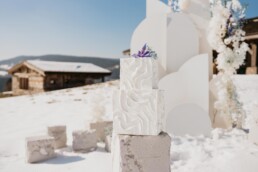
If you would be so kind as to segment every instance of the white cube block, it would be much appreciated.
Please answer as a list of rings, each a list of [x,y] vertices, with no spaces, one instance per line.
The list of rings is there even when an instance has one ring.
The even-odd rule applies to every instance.
[[[48,129],[48,135],[54,137],[55,141],[54,145],[55,149],[66,147],[67,138],[66,133],[66,126],[49,126]]]
[[[160,90],[115,90],[113,96],[113,129],[116,134],[142,135],[158,135],[162,131],[164,131],[165,127],[165,122],[164,97],[164,92]]]
[[[158,82],[159,78],[158,69],[158,61],[152,58],[125,58],[120,60],[120,88],[123,89],[149,89],[158,88]]]
[[[113,122],[111,121],[101,121],[97,122],[86,122],[86,129],[89,130],[95,130],[97,135],[97,140],[103,142],[105,141],[106,136],[111,134],[113,129]]]
[[[170,153],[171,139],[169,135],[165,133],[161,133],[160,135],[156,136],[138,136],[122,135],[118,135],[114,136],[112,148],[113,168],[113,172],[130,172],[128,171],[137,172],[170,172]]]
[[[106,136],[105,143],[105,149],[107,152],[111,152],[112,136],[111,135],[107,135],[109,136]]]
[[[258,145],[258,122],[257,125],[250,127],[249,133],[248,136],[249,141],[253,143]]]
[[[32,137],[26,138],[26,144],[27,162],[29,163],[33,163],[42,161],[50,159],[55,157],[54,144],[54,138],[49,136],[38,136],[36,137]]]
[[[73,138],[72,146],[74,151],[79,152],[89,152],[95,150],[97,147],[97,138],[96,131],[94,130],[82,130],[78,131],[74,131],[73,134],[72,132]]]
[[[252,109],[251,115],[251,119],[252,119],[249,125],[250,125],[249,128],[250,126],[248,137],[249,141],[251,141],[253,143],[258,145],[258,105],[254,105]]]

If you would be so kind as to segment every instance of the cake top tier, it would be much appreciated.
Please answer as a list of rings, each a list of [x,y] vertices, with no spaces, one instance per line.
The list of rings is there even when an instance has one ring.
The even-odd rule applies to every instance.
[[[152,58],[124,58],[120,60],[120,88],[123,89],[154,89],[158,88],[158,62],[156,59]]]

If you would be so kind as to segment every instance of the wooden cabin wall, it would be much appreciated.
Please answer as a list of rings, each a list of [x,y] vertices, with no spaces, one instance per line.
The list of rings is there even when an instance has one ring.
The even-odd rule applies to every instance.
[[[43,91],[44,89],[44,77],[42,76],[30,76],[29,79],[29,90],[36,91]]]
[[[16,70],[13,74],[12,81],[12,90],[14,95],[19,95],[48,91],[75,87],[102,82],[106,74],[98,73],[75,73],[53,72],[46,72],[43,74],[30,68],[26,66],[21,66],[20,68]]]
[[[26,66],[22,66],[13,74],[12,79],[12,87],[13,95],[20,95],[32,93],[40,92],[44,91],[44,79],[42,75],[31,69]]]
[[[102,77],[104,77],[103,74],[90,74],[72,73],[46,73],[46,75],[44,81],[44,88],[46,91],[53,90],[61,89],[66,88],[70,88],[75,87],[82,86],[95,83],[97,82],[101,82]]]
[[[18,91],[20,90],[19,87],[19,80],[18,76],[13,75],[12,78],[12,90],[14,95],[18,95]]]

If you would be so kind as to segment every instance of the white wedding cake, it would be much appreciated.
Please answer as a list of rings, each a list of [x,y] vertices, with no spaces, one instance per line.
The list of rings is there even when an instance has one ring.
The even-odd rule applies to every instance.
[[[158,61],[150,55],[148,56],[144,56],[148,50],[146,52],[146,44],[141,52],[139,50],[140,56],[122,59],[120,61],[120,90],[114,91],[113,98],[113,135],[112,146],[113,168],[113,172],[141,171],[144,172],[155,172],[159,171],[166,172],[170,172],[170,153],[171,139],[168,134],[164,132],[166,119],[165,115],[164,100],[164,91],[158,89],[159,74],[158,73]]]
[[[165,129],[165,121],[164,98],[164,92],[158,89],[158,62],[156,59],[147,57],[141,58],[134,58],[132,57],[130,58],[121,59],[120,64],[121,69],[120,72],[120,90],[114,91],[113,100],[113,108],[114,112],[113,117],[113,122],[114,132],[118,134],[143,135],[159,135],[159,133]]]

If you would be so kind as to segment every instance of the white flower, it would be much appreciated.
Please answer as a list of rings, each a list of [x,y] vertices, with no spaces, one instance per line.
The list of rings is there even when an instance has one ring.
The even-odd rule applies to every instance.
[[[190,0],[179,0],[179,5],[178,3],[180,10],[184,10],[183,11],[188,9],[190,5],[191,1],[190,3]]]
[[[219,43],[217,50],[216,48],[217,52],[219,52],[220,53],[225,51],[227,47],[222,43],[220,45]]]
[[[241,35],[244,36],[246,35],[246,32],[242,30],[241,31]]]
[[[241,3],[237,0],[232,0],[231,5],[232,3],[232,8],[233,10],[237,10],[242,9],[242,7]]]
[[[173,0],[168,0],[168,5],[171,6],[172,6],[173,2]]]
[[[241,54],[240,50],[237,50],[235,51],[236,55],[240,55]]]
[[[228,45],[231,43],[231,38],[226,38],[224,41],[225,44]]]
[[[244,42],[242,44],[241,42],[240,48],[245,52],[246,52],[250,49],[248,44]]]
[[[225,32],[221,32],[220,35],[221,38],[223,38],[227,35],[226,34]]]
[[[239,36],[241,35],[241,30],[239,29],[237,30],[236,30],[235,34]]]
[[[218,52],[218,55],[216,61],[217,67],[220,71],[219,75],[220,79],[216,84],[219,91],[218,94],[218,100],[215,104],[215,107],[219,115],[224,115],[228,121],[232,123],[237,124],[238,128],[242,126],[242,118],[244,114],[241,103],[239,103],[237,95],[235,89],[235,87],[230,76],[234,74],[239,67],[244,64],[246,53],[249,49],[248,45],[244,41],[245,32],[243,30],[239,29],[232,33],[233,35],[225,38],[226,34],[226,29],[230,27],[235,26],[238,24],[237,18],[233,17],[229,18],[231,14],[230,13],[231,7],[235,11],[240,11],[240,17],[244,15],[242,7],[239,0],[235,0],[227,1],[226,8],[222,4],[222,0],[212,0],[212,13],[213,15],[210,21],[209,30],[208,40],[212,48]]]

